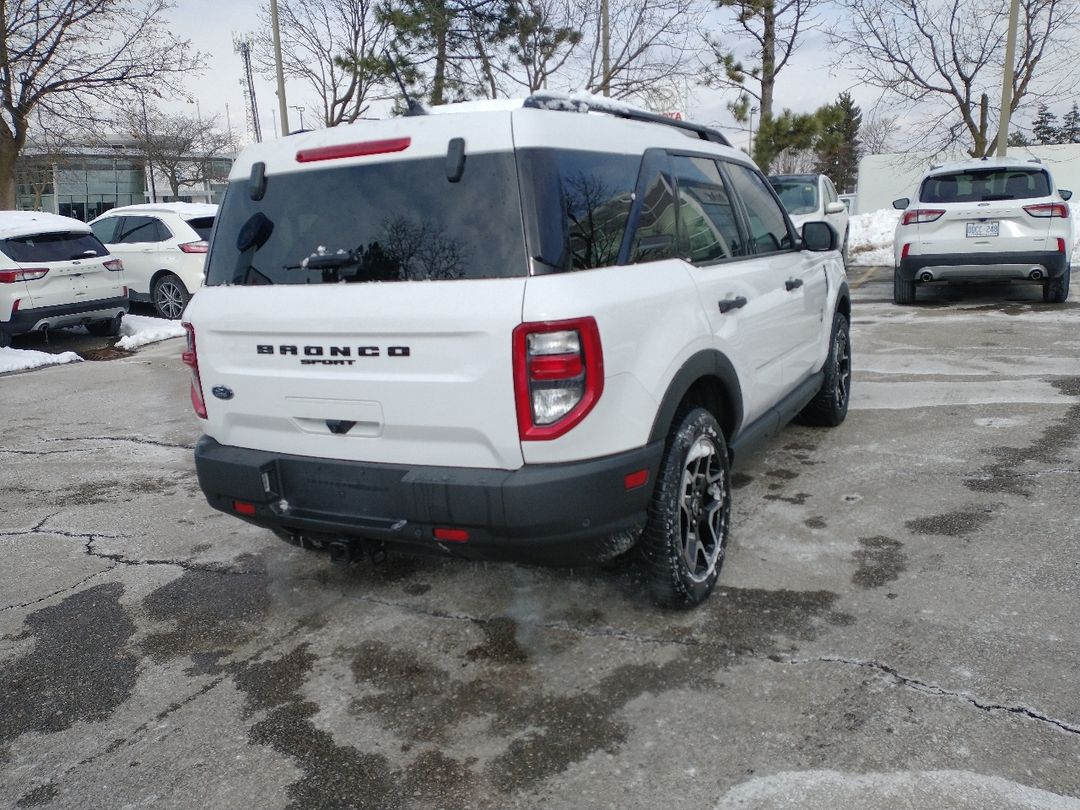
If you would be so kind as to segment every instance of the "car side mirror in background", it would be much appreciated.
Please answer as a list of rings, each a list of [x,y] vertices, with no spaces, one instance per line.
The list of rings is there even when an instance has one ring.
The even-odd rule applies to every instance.
[[[1069,201],[1073,195],[1072,191],[1065,189],[1059,189],[1059,193],[1061,197],[1064,201]]]
[[[825,214],[833,214],[845,212],[847,210],[844,203],[838,201],[829,203],[825,206]]]
[[[903,210],[907,208],[910,203],[910,198],[901,198],[893,201],[892,204],[893,208],[899,210]]]
[[[839,242],[837,231],[828,223],[814,220],[803,225],[802,232],[804,249],[816,252],[828,251],[837,249]]]

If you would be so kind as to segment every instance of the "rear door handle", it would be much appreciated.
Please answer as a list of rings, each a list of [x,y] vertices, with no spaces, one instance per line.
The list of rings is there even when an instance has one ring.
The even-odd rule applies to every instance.
[[[732,310],[740,308],[747,304],[747,297],[740,296],[730,299],[723,299],[718,302],[719,310],[722,313],[726,313]]]
[[[789,279],[785,282],[785,289],[790,292],[803,286],[804,282],[802,278],[793,278]]]

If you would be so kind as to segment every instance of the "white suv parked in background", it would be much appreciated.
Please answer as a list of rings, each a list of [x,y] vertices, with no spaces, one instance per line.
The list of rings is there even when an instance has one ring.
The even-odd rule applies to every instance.
[[[113,257],[82,221],[47,213],[1,211],[0,216],[0,348],[9,345],[12,336],[42,329],[84,324],[94,336],[112,336],[119,334],[121,317],[129,310],[122,263]]]
[[[904,211],[894,234],[894,299],[897,304],[913,304],[917,285],[938,282],[983,280],[1035,282],[1041,285],[1045,302],[1064,303],[1069,291],[1073,225],[1068,203],[1072,192],[1056,189],[1049,171],[1036,160],[1028,161],[1011,158],[985,158],[932,167],[919,183],[915,199],[903,198],[892,202],[894,207]]]
[[[111,209],[89,223],[95,234],[112,252],[123,260],[132,300],[150,302],[161,317],[178,320],[195,290],[202,285],[209,238],[217,211],[217,205],[185,203],[180,202],[136,205]]]
[[[300,134],[248,148],[235,162],[208,260],[207,283],[185,313],[192,401],[205,429],[194,453],[200,484],[211,505],[305,546],[328,547],[334,561],[381,555],[386,547],[479,559],[542,560],[565,564],[611,559],[637,545],[650,592],[662,604],[690,607],[709,596],[723,562],[731,512],[730,464],[797,414],[814,424],[837,425],[846,415],[851,379],[848,290],[835,231],[820,221],[797,233],[761,172],[717,132],[586,97],[544,95],[483,111],[481,104]]]

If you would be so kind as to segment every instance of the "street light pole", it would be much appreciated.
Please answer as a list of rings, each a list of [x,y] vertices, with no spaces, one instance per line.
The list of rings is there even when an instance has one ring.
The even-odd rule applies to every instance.
[[[1005,58],[1003,74],[1001,110],[996,155],[1002,157],[1006,155],[1007,150],[1011,112],[1013,75],[1015,67],[1015,49],[1019,11],[1019,0],[1012,0],[1010,9]]]
[[[602,71],[602,95],[606,97],[610,96],[610,31],[609,8],[609,0],[600,0],[601,19]]]
[[[289,134],[287,106],[284,81],[277,0],[270,0],[271,16],[275,61],[275,65],[279,110],[281,121],[281,134],[284,136]]]
[[[753,116],[759,109],[755,106],[751,106],[749,113],[749,154],[752,159],[753,156]]]
[[[302,131],[304,129],[303,114],[306,108],[303,106],[294,105],[290,105],[290,108],[298,111],[299,117],[299,127]]]

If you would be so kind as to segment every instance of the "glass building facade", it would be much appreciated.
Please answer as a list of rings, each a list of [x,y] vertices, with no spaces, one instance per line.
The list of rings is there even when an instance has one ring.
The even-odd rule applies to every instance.
[[[156,194],[153,201],[220,202],[226,183],[212,181],[199,188],[181,189],[179,196],[173,197],[167,181],[155,176],[153,185],[149,181],[145,158],[131,149],[107,146],[95,149],[87,148],[63,155],[37,155],[24,153],[20,158],[16,173],[16,207],[20,210],[41,210],[88,221],[115,207],[151,202],[151,184]],[[212,163],[215,174],[226,178],[232,164],[231,158],[215,158]]]

